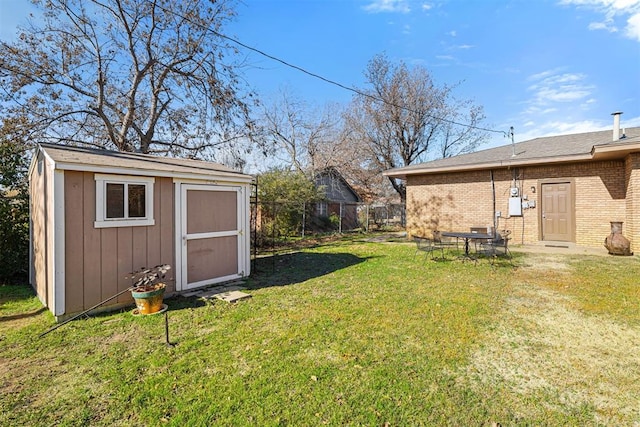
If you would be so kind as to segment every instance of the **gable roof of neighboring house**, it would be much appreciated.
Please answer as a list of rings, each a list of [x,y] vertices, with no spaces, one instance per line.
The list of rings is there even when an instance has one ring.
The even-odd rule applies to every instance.
[[[250,176],[218,163],[205,161],[178,158],[162,157],[137,153],[122,152],[91,148],[85,148],[41,143],[38,148],[55,163],[57,169],[89,171],[95,172],[152,176],[167,176],[183,178],[216,179],[214,177],[245,180],[251,180]]]
[[[356,202],[361,202],[362,200],[360,196],[356,190],[349,184],[343,176],[336,168],[332,167],[328,167],[316,173],[315,177],[315,181],[316,185],[326,185],[321,182],[323,177],[327,177],[330,179],[334,179],[341,184],[343,188],[350,192],[354,197]],[[335,197],[336,191],[330,191],[336,189],[328,189],[327,193],[327,197],[331,200],[336,201],[348,200],[345,196],[340,199]]]
[[[413,175],[486,169],[584,161],[622,159],[630,152],[640,152],[640,127],[626,128],[624,137],[612,142],[612,130],[536,138],[531,140],[475,152],[389,170],[384,172],[386,176],[405,178],[409,175]]]

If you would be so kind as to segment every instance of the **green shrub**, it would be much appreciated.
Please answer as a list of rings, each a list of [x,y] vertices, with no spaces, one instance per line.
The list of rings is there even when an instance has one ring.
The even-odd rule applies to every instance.
[[[23,281],[27,278],[29,253],[29,206],[27,172],[28,164],[26,144],[16,140],[13,125],[5,120],[0,129],[0,263],[0,281],[5,282]]]

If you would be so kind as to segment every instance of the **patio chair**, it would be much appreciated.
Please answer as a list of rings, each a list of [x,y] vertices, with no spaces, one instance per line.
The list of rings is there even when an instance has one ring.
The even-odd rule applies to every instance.
[[[430,254],[432,259],[435,259],[434,254],[435,251],[441,251],[442,257],[444,260],[444,251],[442,247],[435,244],[433,240],[425,237],[419,236],[413,236],[413,239],[416,244],[416,251],[414,256],[421,252],[425,252],[425,260]]]
[[[485,226],[486,227],[470,227],[470,232],[472,233],[476,233],[487,234],[485,233],[493,234],[493,227],[489,228]],[[473,239],[474,245],[474,249],[477,254],[479,252],[479,248],[480,244],[485,240]]]
[[[435,229],[432,233],[434,242],[442,248],[444,257],[444,249],[451,250],[455,248],[456,252],[459,248],[458,243],[458,238],[452,237],[442,236],[441,232]]]
[[[511,260],[511,253],[508,247],[508,243],[510,239],[511,230],[501,230],[500,232],[496,233],[495,238],[491,240],[485,241],[480,242],[480,247],[479,252],[491,258],[492,264],[498,256],[503,256]]]

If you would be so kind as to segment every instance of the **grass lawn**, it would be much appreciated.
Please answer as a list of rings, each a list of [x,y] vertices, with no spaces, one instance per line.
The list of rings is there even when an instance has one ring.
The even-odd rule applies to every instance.
[[[408,242],[368,242],[361,236],[256,261],[256,271],[246,283],[252,298],[233,304],[219,302],[211,305],[194,298],[177,297],[167,300],[171,347],[165,346],[164,316],[133,317],[128,310],[71,322],[41,338],[37,336],[53,325],[53,319],[27,287],[0,286],[0,425],[114,426],[297,425],[462,425],[640,425],[640,263],[637,257],[615,257],[515,254],[513,265],[500,262],[493,267],[487,262],[425,261]]]

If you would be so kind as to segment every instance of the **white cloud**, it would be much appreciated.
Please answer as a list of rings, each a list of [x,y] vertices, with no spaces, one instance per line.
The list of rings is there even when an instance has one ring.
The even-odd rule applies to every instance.
[[[449,44],[449,43],[445,41],[441,41],[441,45],[443,49],[444,50],[448,52],[454,52],[464,50],[468,50],[473,49],[477,46],[469,44]]]
[[[427,3],[423,3],[421,7],[421,8],[423,11],[427,11],[431,9],[432,9],[433,6],[432,5]]]
[[[514,128],[514,139],[516,143],[531,140],[542,137],[581,133],[611,129],[612,122],[606,121],[581,120],[573,121],[568,117],[566,121],[561,120],[565,117],[558,113],[551,118],[536,120],[525,120]],[[506,145],[505,140],[495,139],[491,145],[493,146]]]
[[[625,35],[629,38],[640,42],[640,13],[636,13],[630,17],[627,21],[627,25],[625,31]]]
[[[640,42],[640,0],[561,0],[560,4],[569,6],[573,5],[590,9],[602,14],[605,19],[601,21],[591,22],[588,27],[591,30],[605,30],[613,33],[619,31],[621,26],[624,28],[623,33],[625,37]]]
[[[409,57],[405,59],[405,62],[412,65],[426,66],[427,62],[425,59],[421,58],[415,58]]]
[[[550,70],[544,71],[540,73],[529,76],[528,80],[540,80],[552,75],[558,72],[557,68],[556,70]]]
[[[523,121],[523,129],[515,128],[515,140],[518,142],[529,140],[540,137],[581,133],[606,130],[612,129],[613,121],[610,115],[598,120],[586,120],[582,119],[574,120],[570,117],[572,111],[557,111],[554,115],[546,120],[545,119],[529,120]],[[640,126],[640,117],[623,117],[621,127],[624,128]]]
[[[549,70],[532,76],[528,79],[534,82],[527,89],[534,94],[530,104],[531,106],[540,110],[536,113],[545,113],[555,103],[559,103],[574,102],[589,98],[594,87],[585,83],[586,75],[579,73],[562,73],[557,70]]]
[[[395,12],[404,13],[409,13],[411,10],[406,0],[374,0],[367,5],[363,7],[364,10],[371,13]]]
[[[579,111],[591,110],[596,102],[592,94],[595,87],[589,83],[587,75],[580,73],[571,73],[562,68],[556,68],[543,71],[532,75],[527,78],[529,85],[527,89],[531,96],[529,100],[524,103],[524,108],[518,115],[524,124],[518,136],[519,141],[535,138],[543,136],[585,132],[595,130],[597,126],[592,122],[580,121],[575,118]]]
[[[618,31],[618,29],[614,26],[609,25],[607,22],[593,22],[589,24],[588,29],[591,30],[605,30],[610,32],[613,33]]]
[[[528,121],[524,123],[525,129],[515,129],[514,138],[516,142],[520,142],[542,137],[582,133],[610,129],[611,125],[589,120],[577,121],[566,121],[556,120],[560,117],[555,116],[554,120],[534,122],[536,121]]]

